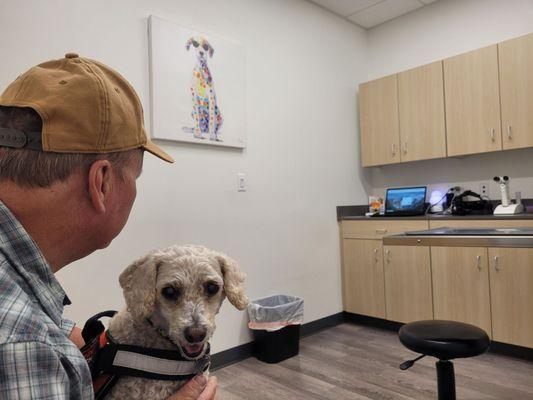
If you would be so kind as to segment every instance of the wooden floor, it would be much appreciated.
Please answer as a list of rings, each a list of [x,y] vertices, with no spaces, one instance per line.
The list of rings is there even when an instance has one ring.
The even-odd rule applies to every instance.
[[[397,365],[415,355],[400,344],[395,333],[351,324],[343,324],[301,340],[299,355],[278,364],[267,364],[251,358],[214,372],[219,379],[219,400],[240,400],[369,399],[402,399],[418,399],[423,400],[436,399],[436,376],[434,359],[426,357],[406,371],[400,371]],[[533,400],[533,363],[495,354],[486,354],[472,359],[454,360],[457,385],[457,396],[459,400],[488,399]]]

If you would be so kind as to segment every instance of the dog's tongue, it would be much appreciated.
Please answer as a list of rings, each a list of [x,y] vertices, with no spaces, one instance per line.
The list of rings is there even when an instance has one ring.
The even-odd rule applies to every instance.
[[[197,343],[193,344],[187,343],[183,343],[183,347],[188,356],[194,357],[200,354],[203,348],[203,343]]]

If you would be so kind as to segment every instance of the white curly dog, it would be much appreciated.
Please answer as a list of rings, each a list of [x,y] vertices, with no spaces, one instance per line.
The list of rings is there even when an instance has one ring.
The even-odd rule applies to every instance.
[[[218,312],[225,297],[238,309],[242,311],[249,303],[244,291],[244,275],[235,261],[223,254],[200,246],[189,245],[170,247],[166,249],[153,251],[126,268],[119,279],[126,301],[126,308],[117,314],[110,322],[109,332],[118,343],[171,350],[179,349],[186,359],[194,360],[204,356],[208,342],[215,329],[215,316]],[[183,385],[185,381],[166,381],[132,377],[121,377],[105,399],[146,399],[155,400],[167,398]]]

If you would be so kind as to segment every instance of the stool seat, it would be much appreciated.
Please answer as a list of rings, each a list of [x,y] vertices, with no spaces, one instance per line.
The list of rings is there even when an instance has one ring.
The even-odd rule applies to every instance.
[[[402,344],[409,349],[418,353],[435,357],[441,360],[449,360],[457,358],[464,358],[476,356],[483,353],[488,349],[490,342],[488,335],[481,329],[475,326],[464,323],[452,321],[434,320],[428,320],[426,321],[419,321],[406,324],[399,330],[399,338]]]

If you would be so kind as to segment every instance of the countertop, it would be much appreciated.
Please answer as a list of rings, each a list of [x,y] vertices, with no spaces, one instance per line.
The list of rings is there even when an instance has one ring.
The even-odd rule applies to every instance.
[[[363,214],[368,210],[368,205],[357,205],[355,206],[337,206],[337,220],[407,220],[526,220],[533,219],[533,214],[523,214],[499,216],[491,215],[469,215],[465,216],[445,215],[433,215],[431,214],[419,216],[403,217],[367,217]],[[523,201],[527,205],[533,204],[533,200],[529,199]]]

